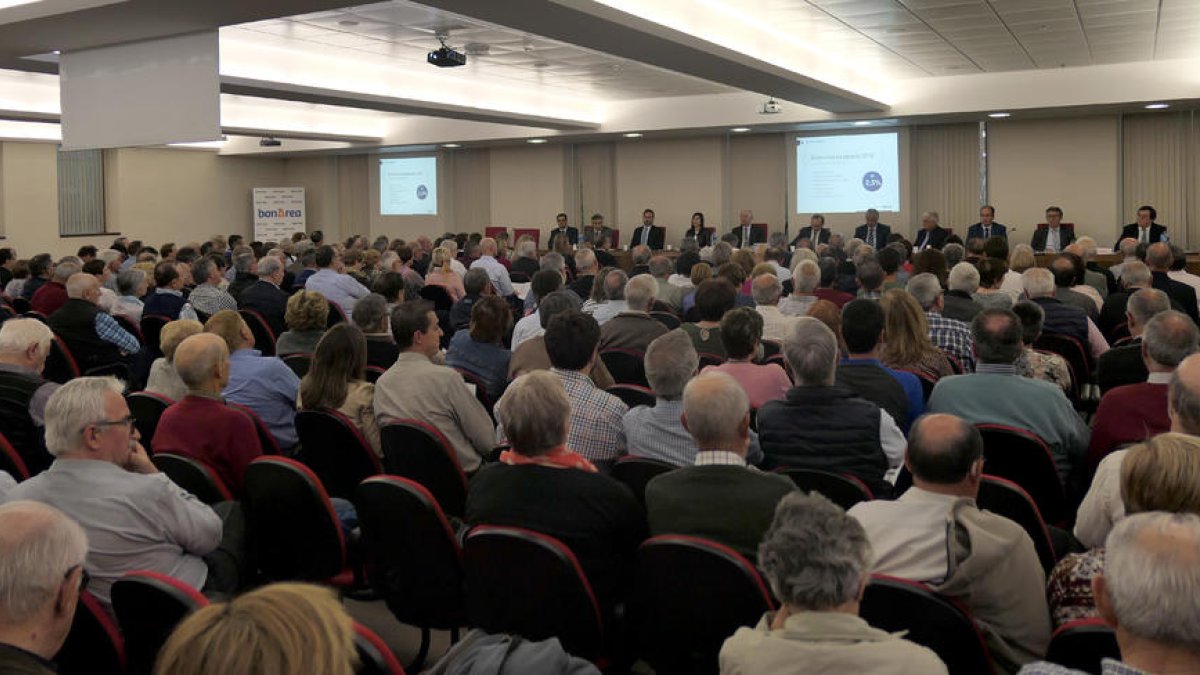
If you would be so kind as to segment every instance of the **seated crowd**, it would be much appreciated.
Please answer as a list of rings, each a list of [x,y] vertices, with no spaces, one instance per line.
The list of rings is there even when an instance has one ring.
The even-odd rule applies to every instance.
[[[622,614],[643,540],[662,534],[689,535],[720,543],[758,568],[781,608],[729,635],[719,653],[724,673],[833,672],[946,673],[940,654],[858,617],[872,575],[898,576],[961,603],[982,634],[996,672],[1077,673],[1044,661],[1055,629],[1077,619],[1102,618],[1113,627],[1123,663],[1107,662],[1105,672],[1159,672],[1200,659],[1200,566],[1200,309],[1183,252],[1172,244],[1122,240],[1120,265],[1101,269],[1090,237],[1073,239],[1040,268],[1031,248],[994,236],[931,246],[865,229],[867,239],[822,235],[817,219],[790,247],[782,233],[749,247],[735,232],[701,246],[693,234],[675,255],[608,250],[600,230],[570,237],[563,218],[551,249],[539,257],[535,241],[468,234],[326,243],[319,231],[284,242],[242,244],[239,237],[155,249],[121,238],[106,251],[84,246],[77,256],[0,257],[24,274],[0,303],[0,431],[12,449],[0,487],[0,664],[48,673],[84,588],[108,608],[111,585],[131,570],[157,571],[220,601],[184,620],[160,653],[158,673],[354,672],[351,620],[330,592],[298,584],[260,585],[246,542],[247,466],[266,454],[313,460],[300,420],[308,410],[335,413],[361,442],[361,454],[390,473],[404,449],[388,442],[389,427],[415,421],[437,438],[468,482],[460,526],[508,525],[554,536],[574,553],[606,620]],[[209,506],[170,480],[151,460],[158,453],[180,454],[208,468],[232,499]],[[1046,483],[1054,485],[1063,507],[1033,528],[991,501],[991,464],[1041,508]],[[856,492],[849,504],[797,488],[806,478],[831,476]],[[127,396],[144,390],[164,405],[152,426],[133,418]],[[1001,459],[1018,437],[1045,450],[1022,467]],[[639,484],[620,479],[621,466],[641,461],[657,474]],[[337,498],[331,504],[347,534],[356,528],[354,505]],[[325,664],[292,662],[302,651]]]

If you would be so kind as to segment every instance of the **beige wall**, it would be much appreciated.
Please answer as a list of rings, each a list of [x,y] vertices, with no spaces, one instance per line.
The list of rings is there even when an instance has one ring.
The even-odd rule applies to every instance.
[[[786,139],[782,133],[731,137],[729,147],[729,197],[724,221],[731,226],[735,225],[739,210],[749,207],[754,213],[754,221],[767,223],[773,231],[782,229],[786,211],[787,185],[787,173],[781,169],[786,163]],[[711,224],[716,224],[715,219],[710,219]]]
[[[546,233],[554,225],[556,213],[566,211],[565,194],[564,147],[546,145],[541,146],[493,148],[490,153],[490,225],[510,227],[539,227]],[[469,186],[465,189],[478,189]]]
[[[691,139],[619,143],[616,148],[616,215],[609,220],[621,230],[621,243],[626,244],[641,221],[642,210],[649,208],[655,211],[657,225],[666,227],[666,243],[677,246],[695,211],[704,213],[707,225],[721,232],[731,229],[732,223],[724,222],[724,142],[722,138]]]
[[[1119,118],[1115,116],[1069,119],[994,122],[988,124],[988,167],[989,201],[996,206],[996,221],[1020,228],[1010,239],[1011,243],[1028,242],[1037,223],[1044,222],[1044,209],[1055,204],[1064,210],[1064,222],[1074,222],[1077,235],[1087,234],[1095,237],[1101,247],[1111,246],[1122,222],[1119,204],[1121,168],[1119,146]]]

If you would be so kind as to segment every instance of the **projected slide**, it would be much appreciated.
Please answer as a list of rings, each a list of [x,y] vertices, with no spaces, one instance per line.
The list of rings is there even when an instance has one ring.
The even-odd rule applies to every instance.
[[[437,166],[435,157],[413,157],[411,158],[383,158],[379,160],[380,192],[380,215],[437,215]]]
[[[860,212],[872,207],[881,211],[900,211],[899,188],[898,133],[882,133],[797,138],[797,166],[797,213],[843,213]]]

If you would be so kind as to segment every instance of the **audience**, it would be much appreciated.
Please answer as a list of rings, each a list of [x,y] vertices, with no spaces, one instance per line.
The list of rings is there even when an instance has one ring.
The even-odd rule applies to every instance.
[[[698,312],[698,320],[693,323],[684,323],[681,327],[691,338],[698,353],[725,358],[726,354],[720,330],[720,322],[726,312],[735,307],[737,294],[736,287],[725,279],[717,278],[702,282],[696,289],[695,307]]]
[[[670,258],[659,255],[651,258],[648,264],[649,272],[658,285],[655,294],[656,300],[666,305],[673,311],[677,312],[681,310],[683,293],[681,288],[668,282],[673,270],[673,264]]]
[[[365,381],[365,369],[367,362],[367,341],[358,327],[340,322],[328,330],[317,345],[311,367],[300,383],[297,407],[303,410],[333,409],[342,414],[356,427],[373,451],[382,458],[379,427],[376,422],[373,402],[375,386]]]
[[[614,269],[609,271],[601,278],[602,302],[591,311],[591,316],[602,326],[614,317],[628,309],[628,305],[625,296],[625,287],[629,279],[625,272],[619,269]]]
[[[326,245],[318,248],[315,257],[317,271],[308,278],[304,286],[307,291],[318,293],[330,302],[339,306],[345,316],[351,315],[355,302],[370,293],[368,289],[348,275],[340,272],[342,260],[341,255],[334,247]]]
[[[980,286],[980,274],[975,265],[967,262],[960,262],[951,268],[947,284],[947,289],[943,295],[943,309],[942,314],[947,318],[968,323],[984,308],[972,298]]]
[[[52,675],[58,671],[52,661],[67,638],[80,597],[88,581],[84,567],[89,541],[81,527],[57,509],[34,501],[14,501],[0,506],[0,569],[0,672],[16,675]]]
[[[275,346],[276,353],[280,356],[297,353],[304,354],[312,354],[325,331],[328,321],[328,315],[331,310],[329,302],[321,293],[310,290],[300,290],[287,299],[285,318],[288,330],[278,335]]]
[[[1128,301],[1138,290],[1151,288],[1152,277],[1149,268],[1143,263],[1135,259],[1125,264],[1123,273],[1120,277],[1121,290],[1108,296],[1101,311],[1099,327],[1107,339],[1115,341],[1126,335],[1121,330],[1122,324],[1128,324]],[[1171,308],[1182,311],[1182,307],[1172,304]],[[1125,325],[1126,331],[1131,331],[1131,327]]]
[[[479,468],[483,457],[490,453],[494,444],[493,424],[487,411],[464,385],[462,378],[455,370],[432,361],[439,354],[442,332],[432,305],[424,301],[408,301],[392,309],[390,322],[396,344],[400,352],[396,361],[375,383],[374,409],[376,421],[381,427],[392,421],[415,419],[431,425],[440,431],[452,445],[462,469],[469,473]]]
[[[984,467],[982,438],[970,422],[952,415],[934,414],[919,418],[910,434],[905,465],[912,475],[913,485],[894,501],[876,500],[856,504],[848,513],[861,523],[876,555],[873,571],[927,584],[936,592],[965,603],[983,632],[998,672],[1009,672],[1044,655],[1050,636],[1050,620],[1045,593],[1045,576],[1030,537],[1019,524],[975,506]]]
[[[929,339],[940,350],[957,361],[967,373],[974,370],[974,352],[969,325],[964,322],[943,316],[944,302],[943,290],[936,275],[925,272],[916,274],[908,281],[907,291],[919,304],[924,312],[929,331]],[[928,250],[921,254],[930,257],[935,257],[938,251]]]
[[[484,269],[470,270],[461,277],[465,293],[461,300],[456,301],[450,310],[449,319],[451,327],[456,331],[465,328],[469,325],[472,307],[482,296],[495,294],[487,274]]]
[[[1171,309],[1171,305],[1168,297],[1163,291],[1146,287],[1135,291],[1127,296],[1125,304],[1125,317],[1130,337],[1128,341],[1113,348],[1103,354],[1097,362],[1097,381],[1103,394],[1116,387],[1145,381],[1149,373],[1142,357],[1142,345],[1144,328],[1152,318]],[[1137,270],[1130,269],[1129,275],[1137,274]]]
[[[1195,322],[1200,323],[1200,314],[1198,314],[1197,293],[1193,287],[1185,283],[1171,279],[1168,275],[1174,263],[1174,257],[1168,243],[1158,242],[1150,245],[1146,250],[1145,262],[1152,272],[1152,288],[1164,291]]]
[[[668,331],[665,325],[649,314],[658,293],[666,283],[649,275],[638,275],[626,281],[624,293],[626,309],[608,320],[601,328],[599,349],[628,349],[644,353],[651,342]]]
[[[243,412],[226,405],[220,396],[230,377],[230,358],[227,346],[219,336],[209,333],[202,333],[183,339],[174,351],[174,368],[187,388],[187,393],[164,411],[158,422],[151,444],[155,452],[169,452],[191,457],[209,466],[226,487],[235,495],[242,495],[243,478],[247,465],[263,453],[253,421]]]
[[[480,380],[489,399],[494,402],[501,396],[508,382],[508,373],[512,352],[503,346],[503,341],[512,323],[512,313],[506,301],[497,296],[488,296],[473,304],[469,330],[456,332],[452,338],[445,358],[446,366],[466,371]]]
[[[843,308],[841,333],[848,350],[839,363],[836,376],[836,384],[850,389],[859,396],[877,405],[891,416],[905,432],[915,419],[924,413],[925,403],[922,384],[915,374],[886,367],[879,359],[884,337],[884,311],[878,302],[860,299],[850,302]]]
[[[534,310],[526,316],[520,319],[513,328],[511,343],[511,347],[514,351],[529,339],[540,336],[544,333],[544,328],[541,323],[538,305],[548,295],[559,290],[563,284],[563,277],[559,271],[551,270],[540,270],[534,274],[530,285],[529,294],[534,300]]]
[[[772,274],[762,274],[755,277],[752,282],[752,297],[755,303],[755,309],[763,319],[763,338],[777,342],[781,342],[794,326],[798,317],[785,314],[781,308],[780,298],[782,293],[782,285],[778,277]],[[813,303],[807,303],[808,307]]]
[[[750,443],[750,407],[748,398],[738,382],[725,373],[704,373],[691,380],[683,391],[680,422],[694,440],[696,450],[694,464],[656,477],[647,484],[645,496],[650,535],[679,534],[703,537],[726,545],[752,560],[774,513],[776,502],[795,488],[791,480],[781,475],[765,473],[748,466],[746,459]]]
[[[838,359],[837,341],[833,331],[816,319],[804,316],[784,342],[784,353],[797,385],[789,390],[784,400],[767,402],[758,412],[757,425],[766,465],[785,466],[850,474],[862,481],[877,495],[891,495],[891,484],[884,478],[898,468],[903,459],[905,441],[902,433],[890,415],[873,403],[861,398],[848,388],[835,385]]]
[[[972,300],[983,309],[993,308],[1008,309],[1013,305],[1014,299],[1013,295],[1002,288],[1008,273],[1008,266],[1003,258],[986,257],[978,262],[979,286],[971,295]]]
[[[514,292],[507,268],[496,260],[497,250],[496,240],[488,236],[479,241],[480,257],[471,263],[471,269],[478,268],[482,269],[487,273],[492,286],[500,296],[511,296]]]
[[[278,258],[267,256],[259,261],[257,267],[257,280],[243,289],[237,301],[237,308],[255,311],[259,313],[276,336],[282,335],[287,328],[286,316],[288,300],[288,294],[282,289],[287,287],[284,278],[287,273],[282,262]]]
[[[629,410],[622,419],[629,454],[665,462],[678,466],[694,465],[697,451],[695,441],[681,422],[683,411],[682,397],[685,386],[697,372],[698,357],[689,337],[681,329],[675,329],[654,340],[647,348],[643,359],[648,382],[655,395],[655,404],[651,406],[640,405]]]
[[[948,672],[936,654],[897,635],[873,627],[856,615],[872,568],[872,546],[862,526],[821,495],[791,492],[780,500],[766,535],[758,549],[758,562],[773,592],[783,606],[778,611],[766,614],[754,628],[742,627],[726,640],[720,652],[720,672],[744,675],[769,675],[786,672],[872,673],[935,675]]]
[[[508,379],[512,380],[521,375],[536,370],[548,370],[552,367],[544,338],[544,331],[553,317],[562,312],[580,309],[579,298],[569,291],[564,290],[551,293],[538,303],[538,318],[542,334],[524,341],[519,348],[514,349],[509,365]],[[602,360],[597,359],[588,376],[599,389],[606,389],[616,383],[604,365]]]
[[[177,402],[187,395],[189,388],[180,377],[174,364],[174,355],[177,348],[184,339],[203,331],[203,324],[197,321],[181,319],[167,323],[160,331],[160,349],[164,356],[154,360],[151,366],[149,378],[145,387],[146,391],[159,394]]]
[[[48,324],[55,334],[63,340],[82,372],[99,366],[117,363],[130,363],[128,356],[142,351],[138,338],[126,331],[108,314],[102,311],[96,304],[99,297],[99,281],[92,275],[79,273],[71,276],[67,283],[68,301],[48,319]]]
[[[567,442],[569,448],[598,466],[607,469],[620,456],[626,453],[626,439],[621,421],[628,408],[620,399],[599,389],[589,377],[590,372],[600,360],[597,348],[601,330],[594,318],[576,310],[567,310],[556,315],[548,323],[544,337],[546,350],[552,366],[552,372],[561,379],[570,405],[570,427]]]
[[[238,310],[238,302],[230,295],[221,288],[224,278],[221,265],[214,261],[214,257],[206,256],[198,259],[192,265],[192,278],[199,284],[188,294],[188,301],[196,312],[206,317],[225,309]]]
[[[457,303],[465,297],[464,279],[454,272],[451,266],[452,259],[449,252],[445,247],[440,246],[432,251],[430,267],[425,277],[425,284],[439,286],[445,289],[453,302]],[[486,277],[488,270],[481,270]]]
[[[74,261],[64,259],[54,266],[52,274],[48,281],[44,284],[33,294],[30,304],[30,309],[46,316],[53,314],[67,302],[68,296],[66,289],[66,282],[73,275],[82,272],[82,266]]]
[[[351,320],[364,334],[367,345],[367,365],[386,370],[394,364],[399,352],[391,332],[387,303],[381,294],[373,293],[357,301]]]
[[[49,253],[43,253],[33,256],[28,262],[28,277],[20,287],[20,297],[30,301],[39,288],[49,281],[50,272],[53,266],[53,259]]]
[[[230,365],[228,382],[222,393],[227,401],[241,405],[253,412],[264,424],[281,448],[286,450],[296,446],[298,439],[294,425],[295,405],[300,383],[295,373],[277,357],[265,357],[255,347],[254,335],[239,314],[230,310],[222,310],[205,322],[205,331],[219,335],[226,343],[230,356]]]
[[[1045,332],[1074,338],[1089,351],[1093,359],[1098,359],[1108,348],[1107,342],[1095,324],[1083,309],[1065,303],[1056,297],[1054,277],[1050,270],[1035,267],[1025,270],[1022,274],[1022,281],[1026,295],[1030,301],[1041,306],[1044,312],[1044,328]]]
[[[881,353],[881,361],[890,368],[909,371],[931,380],[953,374],[953,370],[945,353],[935,347],[930,338],[928,319],[913,296],[903,289],[894,289],[885,292],[880,302],[885,317],[884,344]]]
[[[195,320],[198,318],[194,310],[182,293],[190,278],[190,271],[186,278],[181,271],[189,269],[183,263],[172,261],[161,261],[154,268],[155,289],[145,300],[142,314],[164,316],[172,320],[183,318]]]
[[[1035,349],[1035,345],[1042,332],[1045,313],[1041,306],[1029,301],[1021,301],[1011,306],[1012,312],[1020,318],[1022,329],[1022,353],[1014,364],[1018,375],[1041,380],[1055,384],[1070,396],[1074,390],[1075,384],[1069,364],[1061,355],[1047,351]]]
[[[707,366],[703,372],[720,372],[730,375],[741,385],[749,399],[751,410],[757,410],[768,401],[783,399],[793,384],[783,368],[775,364],[760,364],[755,362],[760,356],[763,319],[755,310],[741,307],[727,311],[720,322],[719,327],[728,360],[722,364]]]
[[[61,385],[43,379],[42,374],[53,337],[52,331],[39,320],[30,318],[12,318],[0,324],[0,426],[4,436],[17,452],[31,474],[36,474],[49,466],[53,458],[45,450],[43,431],[46,425],[45,411],[48,399]]]
[[[119,295],[111,310],[111,314],[123,316],[139,324],[143,315],[144,305],[142,298],[146,295],[148,288],[147,276],[145,272],[135,269],[129,269],[121,272],[117,277],[117,291]]]

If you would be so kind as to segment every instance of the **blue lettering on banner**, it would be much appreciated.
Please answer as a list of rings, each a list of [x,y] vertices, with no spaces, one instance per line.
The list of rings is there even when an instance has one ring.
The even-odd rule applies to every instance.
[[[882,177],[878,172],[870,171],[865,174],[862,179],[862,184],[865,189],[872,192],[877,191],[882,187],[883,183]]]
[[[302,210],[290,209],[258,209],[258,218],[299,218],[303,216]]]

